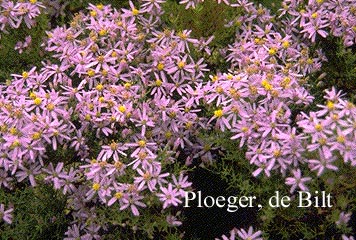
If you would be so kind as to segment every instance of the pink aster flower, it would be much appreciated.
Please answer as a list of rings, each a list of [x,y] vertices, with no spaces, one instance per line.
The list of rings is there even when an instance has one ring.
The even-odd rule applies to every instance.
[[[37,185],[35,180],[35,176],[40,174],[41,172],[41,165],[39,164],[33,164],[28,168],[27,168],[21,165],[19,166],[19,170],[17,171],[16,176],[19,182],[23,181],[24,179],[29,178],[30,183],[33,187]]]
[[[177,205],[183,202],[178,198],[180,195],[176,188],[173,188],[173,184],[169,183],[167,189],[166,187],[162,187],[159,189],[163,192],[161,193],[156,194],[163,203],[163,209],[164,209],[171,205],[175,206],[179,206]]]
[[[122,204],[120,208],[120,210],[123,210],[129,207],[130,207],[131,210],[134,216],[139,216],[140,214],[137,207],[141,207],[145,208],[146,206],[147,205],[140,201],[140,199],[141,201],[144,197],[137,194],[134,194],[123,198],[122,200]]]
[[[336,222],[335,221],[336,225],[347,225],[347,224],[349,221],[351,217],[351,214],[353,213],[349,213],[341,212],[339,216],[339,218]]]
[[[8,176],[7,172],[1,169],[0,170],[0,189],[3,185],[6,188],[10,189],[11,187],[11,182],[12,178]]]
[[[188,176],[184,176],[182,172],[177,179],[173,174],[172,177],[174,185],[174,186],[177,190],[181,197],[184,197],[186,191],[183,190],[187,188],[188,188],[193,184],[190,182],[188,182]]]
[[[326,157],[323,153],[321,149],[319,149],[319,153],[320,159],[314,159],[308,160],[309,166],[312,171],[317,171],[317,175],[319,176],[325,172],[325,170],[330,170],[337,171],[338,169],[338,167],[333,164],[337,159],[337,157],[336,156]]]
[[[237,233],[240,238],[244,240],[263,240],[263,238],[261,236],[262,232],[260,231],[256,231],[255,233],[252,226],[250,226],[248,230],[249,231],[247,231],[243,229],[237,230]]]
[[[4,204],[0,204],[0,219],[1,219],[7,223],[10,224],[12,223],[12,219],[13,219],[12,213],[14,209],[12,208],[8,208],[10,209],[5,210],[5,206]]]
[[[167,223],[171,226],[178,226],[182,225],[182,222],[177,219],[177,217],[172,215],[168,215],[166,218]]]
[[[352,236],[348,236],[344,234],[340,237],[342,237],[342,240],[354,240],[356,239]]]
[[[286,178],[286,182],[285,180],[286,185],[291,185],[291,189],[290,192],[293,193],[298,186],[302,191],[307,191],[308,189],[305,183],[311,180],[313,178],[309,177],[302,177],[300,168],[292,171],[293,177],[290,177]]]

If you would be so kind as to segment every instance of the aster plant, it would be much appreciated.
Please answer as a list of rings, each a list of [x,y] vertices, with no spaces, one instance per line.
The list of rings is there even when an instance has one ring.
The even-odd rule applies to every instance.
[[[223,20],[227,33],[226,43],[214,42],[215,35],[195,37],[189,27],[178,30],[166,23],[164,9],[169,9],[171,2],[163,0],[128,1],[127,8],[118,9],[102,4],[90,4],[86,9],[75,14],[69,24],[54,27],[48,30],[41,46],[49,57],[42,60],[41,64],[13,74],[0,87],[0,196],[6,196],[0,202],[0,224],[8,234],[13,225],[21,222],[12,197],[19,191],[28,191],[38,197],[45,187],[50,187],[62,210],[65,227],[64,239],[88,239],[117,238],[130,239],[134,236],[153,239],[164,238],[180,239],[185,235],[178,230],[183,220],[180,210],[186,191],[193,190],[188,173],[198,166],[216,171],[229,181],[230,188],[255,191],[260,198],[266,198],[274,185],[293,195],[296,191],[316,190],[322,186],[335,194],[334,207],[316,214],[314,210],[279,209],[271,210],[266,206],[257,217],[262,221],[255,226],[236,227],[221,239],[258,239],[276,237],[314,239],[334,231],[343,239],[351,239],[352,228],[348,226],[355,203],[354,181],[348,184],[347,177],[355,173],[356,157],[356,107],[337,87],[324,90],[322,100],[313,96],[314,79],[325,77],[322,66],[328,60],[319,41],[332,37],[342,42],[344,50],[354,48],[356,38],[354,0],[334,1],[314,1],[284,0],[276,15],[264,7],[245,0],[214,2],[229,10],[229,18]],[[0,27],[5,35],[8,28],[18,28],[23,21],[28,28],[33,27],[40,12],[50,15],[38,1],[21,2],[1,1]],[[285,231],[275,233],[288,221],[294,224],[305,221],[303,214],[331,222],[320,235],[312,227],[302,225],[302,236]],[[205,11],[201,0],[179,1],[183,8]],[[24,41],[18,41],[14,49],[20,54],[33,44],[30,34]]]

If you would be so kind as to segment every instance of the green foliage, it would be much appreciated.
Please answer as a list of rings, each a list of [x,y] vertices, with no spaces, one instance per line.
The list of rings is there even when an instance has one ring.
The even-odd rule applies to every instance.
[[[350,233],[352,228],[344,226],[336,226],[335,222],[339,219],[339,215],[341,211],[348,212],[356,211],[356,180],[352,176],[356,175],[356,170],[349,165],[341,164],[342,158],[339,159],[339,172],[334,172],[330,171],[318,177],[306,169],[303,170],[304,175],[314,177],[308,186],[311,193],[319,192],[324,190],[332,196],[331,200],[332,208],[318,208],[312,207],[302,208],[298,207],[298,202],[295,195],[289,192],[290,188],[285,184],[284,179],[277,173],[272,174],[269,178],[261,174],[256,178],[252,176],[252,172],[255,170],[245,158],[245,149],[240,149],[237,142],[229,139],[231,136],[225,133],[213,134],[207,133],[203,133],[204,138],[213,145],[222,147],[221,154],[218,158],[210,170],[221,176],[221,179],[228,183],[228,190],[235,193],[239,196],[256,196],[258,201],[263,207],[258,213],[258,224],[253,226],[263,231],[265,239],[323,239],[329,236],[340,237],[342,233]],[[270,197],[275,195],[275,191],[279,191],[280,196],[290,196],[292,200],[290,207],[271,208],[268,201]]]
[[[187,29],[192,30],[192,37],[197,38],[203,37],[207,38],[213,35],[216,36],[212,43],[214,45],[220,44],[221,45],[226,45],[226,40],[231,37],[232,32],[224,26],[227,22],[227,20],[236,15],[235,10],[223,4],[219,4],[215,1],[211,0],[207,0],[200,4],[195,8],[185,9],[185,6],[173,1],[169,1],[164,5],[164,9],[166,13],[163,19],[166,24],[177,31],[181,31]]]
[[[329,38],[322,40],[320,45],[328,60],[327,62],[324,62],[321,71],[326,73],[325,78],[320,80],[319,85],[324,88],[330,88],[334,86],[338,89],[348,94],[350,99],[355,102],[356,78],[356,47],[349,48],[345,48],[342,40],[334,37],[329,37]]]
[[[37,24],[29,30],[23,22],[19,29],[9,29],[9,34],[1,33],[0,46],[0,54],[1,58],[0,65],[0,82],[4,82],[6,79],[10,78],[10,74],[17,73],[21,73],[26,70],[27,71],[34,66],[41,67],[41,62],[45,58],[45,54],[41,47],[42,40],[45,35],[45,30],[49,30],[49,20],[47,15],[42,14],[36,18]],[[18,41],[23,42],[28,35],[32,36],[32,41],[29,47],[21,54],[17,53],[19,52],[13,49]]]
[[[191,36],[198,39],[203,38],[207,39],[211,36],[215,36],[213,40],[209,45],[212,50],[212,54],[210,56],[202,52],[196,52],[192,54],[202,58],[203,56],[211,69],[218,69],[223,71],[224,69],[225,62],[218,49],[227,45],[232,42],[235,35],[235,29],[230,27],[224,26],[235,18],[243,14],[243,11],[238,10],[227,6],[224,4],[219,4],[213,0],[207,0],[199,4],[195,8],[185,9],[185,5],[181,5],[176,1],[168,1],[163,6],[165,13],[162,18],[163,22],[167,28],[174,29],[177,31],[192,30]]]
[[[282,195],[291,195],[280,174],[274,174],[269,178],[264,176],[252,177],[253,168],[245,157],[245,149],[239,149],[238,142],[230,140],[230,136],[225,133],[212,133],[206,132],[201,135],[210,146],[220,146],[219,159],[209,168],[229,184],[228,190],[241,196],[255,195],[264,208],[258,212],[259,225],[254,226],[265,232],[263,236],[269,239],[322,239],[330,235],[339,236],[341,232],[351,232],[350,228],[335,225],[341,211],[356,211],[356,170],[343,164],[338,165],[340,171],[327,173],[318,178],[314,174],[310,191],[325,189],[333,195],[332,209],[304,208],[297,208],[295,204],[288,208],[268,208],[268,200],[277,190]],[[42,184],[35,188],[19,184],[13,193],[0,189],[0,198],[2,203],[11,204],[15,207],[14,222],[11,226],[0,222],[0,239],[62,239],[71,219],[66,214],[66,198],[51,187]],[[243,10],[230,8],[213,0],[206,0],[195,9],[186,9],[175,1],[168,1],[164,6],[165,14],[162,18],[166,28],[181,31],[191,28],[193,37],[197,38],[215,36],[211,44],[212,52],[211,56],[198,52],[192,53],[199,57],[204,57],[212,69],[225,70],[225,61],[217,49],[227,45],[231,42],[240,23],[235,19],[244,14]],[[50,23],[54,26],[68,23],[75,13],[83,9],[89,4],[110,4],[115,8],[128,7],[128,1],[75,0],[70,2],[64,11],[66,14],[57,19],[50,19],[44,13],[37,18],[37,25],[28,30],[23,24],[19,29],[12,29],[9,34],[2,33],[0,44],[0,82],[9,78],[11,73],[20,73],[34,66],[40,67],[42,59],[48,58],[40,46]],[[152,239],[181,239],[182,237],[177,229],[169,226],[166,219],[170,212],[160,210],[157,198],[151,198],[150,208],[140,209],[141,217],[133,217],[131,211],[120,211],[116,204],[112,207],[99,206],[96,220],[98,224],[108,226],[107,232],[103,235],[103,239],[144,239],[148,237]],[[341,39],[329,38],[321,41],[320,45],[329,61],[324,63],[321,71],[327,74],[322,78],[311,76],[311,93],[317,98],[313,106],[322,102],[322,90],[333,86],[346,91],[351,99],[355,102],[356,78],[356,56],[354,48],[344,48]],[[48,158],[55,163],[60,161],[71,162],[75,156],[73,151],[60,147],[59,151],[51,151]],[[29,48],[21,54],[14,50],[15,43],[22,41],[29,35],[33,38]],[[273,11],[279,8],[281,1],[255,0]],[[100,145],[93,140],[90,145],[93,157],[97,155]],[[180,173],[182,166],[173,165],[174,173]],[[234,27],[230,28],[225,27],[229,20],[234,21]],[[92,133],[88,133],[87,139],[95,139]]]
[[[29,239],[33,240],[42,239],[63,239],[64,234],[70,221],[65,214],[66,199],[62,194],[57,192],[50,186],[42,184],[35,188],[30,187],[22,185],[23,186],[18,186],[14,192],[7,192],[0,188],[0,200],[8,205],[13,205],[15,209],[13,214],[14,216],[13,222],[11,225],[0,223],[0,239],[4,240],[8,239],[21,240]]]
[[[257,4],[260,4],[265,7],[269,9],[274,13],[276,13],[278,9],[280,9],[282,5],[282,2],[284,1],[278,0],[272,0],[274,1],[268,0],[255,0],[253,1]]]
[[[129,6],[128,1],[124,0],[118,0],[114,1],[106,0],[77,0],[69,1],[69,4],[68,2],[63,0],[63,5],[64,3],[68,4],[62,12],[66,14],[64,15],[60,15],[60,18],[54,20],[56,24],[54,25],[63,25],[67,24],[72,20],[76,13],[77,13],[84,10],[88,7],[89,4],[96,5],[110,5],[113,7],[118,9],[123,8],[128,8]]]
[[[114,205],[110,207],[102,206],[97,209],[97,224],[108,226],[107,230],[103,235],[103,239],[142,239],[181,239],[179,231],[175,228],[170,226],[166,219],[169,214],[168,211],[161,210],[158,199],[151,198],[148,208],[140,209],[140,217],[134,217],[130,211],[120,211],[118,205]]]

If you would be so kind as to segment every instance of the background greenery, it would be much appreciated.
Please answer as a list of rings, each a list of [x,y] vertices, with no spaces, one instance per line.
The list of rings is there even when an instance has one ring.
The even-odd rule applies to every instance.
[[[323,189],[330,192],[335,196],[333,209],[323,210],[315,208],[304,209],[293,207],[286,209],[274,209],[266,207],[259,212],[255,209],[240,210],[235,213],[227,213],[225,209],[217,209],[201,210],[196,208],[180,209],[184,218],[183,226],[179,229],[169,228],[156,208],[145,210],[142,218],[131,218],[114,208],[100,208],[98,214],[98,223],[108,223],[110,234],[106,234],[104,239],[131,239],[133,235],[138,239],[152,238],[157,239],[181,239],[181,232],[185,231],[185,239],[203,239],[217,237],[227,233],[234,227],[247,227],[252,225],[261,230],[269,230],[263,235],[268,239],[318,239],[339,238],[342,232],[356,232],[355,207],[351,208],[347,206],[356,206],[356,188],[355,169],[340,165],[340,172],[326,174],[318,179],[313,180],[311,191]],[[279,175],[274,175],[268,179],[264,177],[255,178],[251,177],[252,167],[244,158],[245,153],[244,149],[239,149],[236,142],[230,140],[226,133],[208,133],[201,133],[206,141],[219,148],[214,154],[216,162],[207,169],[197,166],[189,174],[196,191],[200,190],[207,195],[249,195],[253,193],[260,199],[262,205],[266,206],[267,196],[272,196],[277,189],[283,194],[288,195],[288,190]],[[67,199],[60,193],[45,185],[33,189],[25,184],[19,184],[14,192],[7,191],[0,189],[0,198],[3,203],[16,205],[14,225],[0,224],[0,239],[62,239],[71,218],[66,207]],[[42,14],[37,20],[37,25],[29,30],[23,25],[18,29],[10,30],[9,34],[2,33],[0,41],[0,81],[4,82],[13,73],[20,73],[34,66],[40,67],[43,60],[50,58],[40,46],[46,35],[45,31],[59,25],[67,24],[77,12],[85,9],[90,4],[110,4],[116,8],[128,7],[128,1],[90,0],[75,0],[69,2],[58,17]],[[231,43],[234,38],[234,29],[224,27],[227,19],[233,19],[243,13],[208,0],[195,9],[187,10],[176,1],[170,0],[164,6],[165,14],[163,18],[165,27],[180,30],[191,29],[194,38],[216,36],[211,44],[212,52],[211,56],[198,52],[192,53],[199,57],[205,57],[211,69],[225,71],[227,67],[218,49]],[[311,91],[316,97],[315,105],[323,102],[322,93],[324,89],[334,86],[348,94],[348,98],[355,102],[356,78],[356,48],[345,49],[339,39],[330,37],[319,42],[329,61],[324,64],[321,71],[326,73],[324,78],[311,76]],[[340,211],[354,211],[351,221],[354,227],[339,229],[334,222],[338,219]],[[33,38],[29,48],[21,54],[14,50],[14,45],[29,35]],[[279,8],[281,1],[260,0],[255,3],[269,7],[273,13]],[[59,160],[62,155],[69,153],[60,152],[52,157]]]

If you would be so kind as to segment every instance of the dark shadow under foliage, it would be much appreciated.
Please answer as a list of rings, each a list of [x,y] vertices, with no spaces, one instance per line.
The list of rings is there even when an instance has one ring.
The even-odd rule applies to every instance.
[[[215,206],[211,208],[204,208],[206,207],[198,208],[197,206],[198,202],[195,200],[189,202],[190,208],[183,208],[183,214],[185,217],[183,224],[182,230],[185,231],[185,239],[213,239],[222,235],[223,234],[228,234],[233,227],[240,228],[247,228],[251,225],[254,225],[257,219],[256,218],[257,209],[253,208],[241,208],[233,213],[228,212],[225,204],[225,208],[219,208]],[[226,200],[230,196],[239,196],[235,193],[227,190],[228,184],[224,181],[216,174],[214,174],[202,168],[197,168],[188,175],[193,184],[194,193],[201,191],[203,200],[207,196],[211,196],[215,198],[219,196],[224,196]]]

